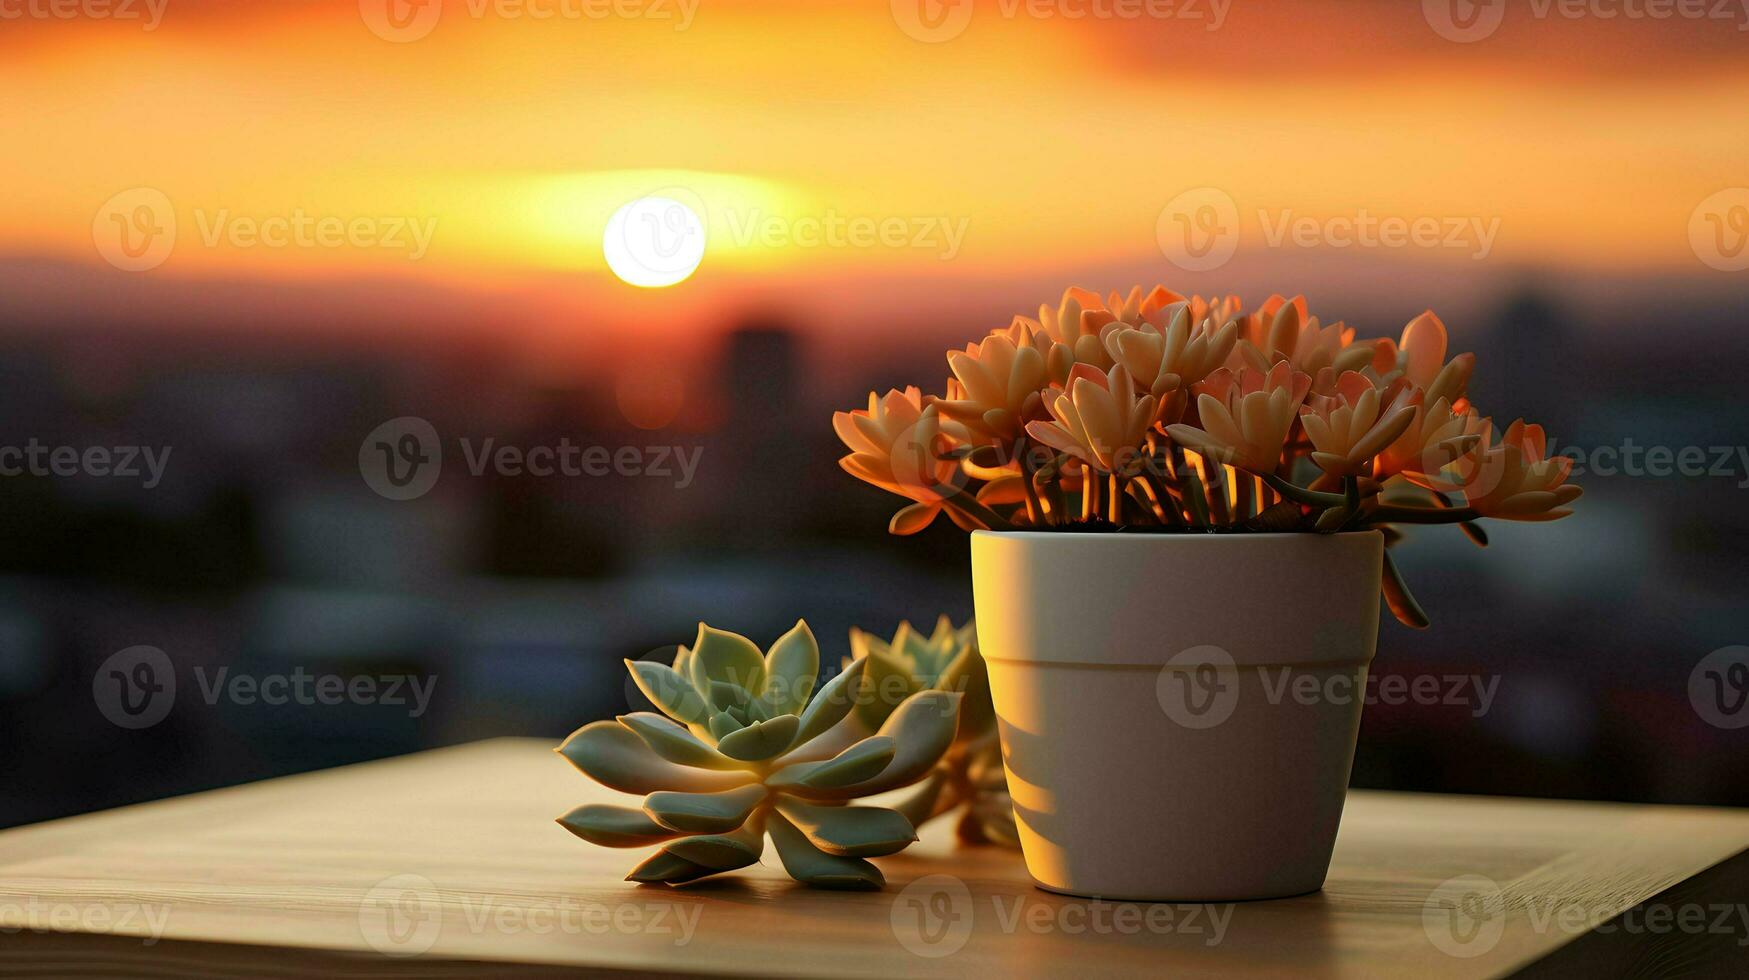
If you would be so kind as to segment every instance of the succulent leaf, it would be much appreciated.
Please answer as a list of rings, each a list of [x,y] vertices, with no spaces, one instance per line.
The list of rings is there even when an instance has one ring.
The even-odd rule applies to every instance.
[[[732,833],[684,838],[665,845],[664,851],[697,865],[710,868],[717,872],[736,870],[757,862],[763,853],[764,833],[762,828],[750,826]]]
[[[762,688],[765,670],[764,660],[757,646],[744,636],[730,632],[717,630],[701,622],[697,638],[692,648],[694,672],[701,671],[705,679],[737,685],[744,691],[755,691]]]
[[[796,764],[780,770],[767,779],[767,784],[776,787],[799,785],[820,789],[836,788],[867,780],[882,772],[894,758],[896,747],[893,738],[875,735],[856,743],[829,760]]]
[[[786,714],[769,720],[755,722],[719,739],[717,748],[720,753],[730,758],[746,762],[762,761],[773,757],[790,746],[800,726],[799,716]]]
[[[779,799],[777,810],[817,848],[827,854],[842,857],[868,857],[889,855],[901,850],[917,839],[912,823],[896,810],[875,806],[819,806],[792,799]]]
[[[856,709],[859,718],[869,731],[876,731],[899,705],[923,688],[913,677],[909,667],[890,652],[871,649],[867,657],[864,689],[866,696],[859,699]]]
[[[744,768],[740,763],[727,757],[708,745],[687,729],[661,715],[650,712],[638,712],[618,717],[618,721],[637,735],[657,754],[668,761],[681,765],[714,770],[731,770]]]
[[[895,512],[889,522],[889,533],[902,536],[919,533],[930,525],[942,509],[939,505],[918,502],[910,504]]]
[[[709,731],[713,739],[719,742],[725,737],[743,727],[743,723],[726,712],[719,712],[711,716],[709,723]]]
[[[858,659],[845,667],[838,675],[818,690],[800,716],[800,727],[794,744],[802,746],[831,728],[848,715],[855,702],[866,665],[866,659]]]
[[[838,889],[877,890],[885,884],[884,876],[873,864],[860,858],[830,855],[815,847],[802,832],[780,813],[772,813],[768,829],[787,873],[797,880],[813,886]]]
[[[720,711],[732,711],[738,715],[745,716],[750,705],[751,698],[747,691],[738,685],[723,681],[711,681],[708,688],[711,704]]]
[[[578,837],[597,845],[611,847],[640,847],[668,840],[676,836],[676,831],[655,822],[643,811],[631,808],[599,804],[591,804],[578,807],[559,818],[557,822]]]
[[[796,625],[773,644],[765,659],[765,679],[758,698],[773,716],[798,713],[806,704],[816,682],[819,666],[819,651],[817,642],[805,622],[798,620]]]
[[[962,697],[958,692],[932,691],[920,692],[900,706],[887,720],[878,735],[891,736],[897,747],[895,757],[885,769],[870,779],[838,788],[826,789],[798,786],[792,792],[807,799],[826,800],[849,799],[899,788],[924,777],[952,744],[957,729],[959,705]]]
[[[669,666],[649,661],[634,661],[629,659],[625,662],[641,692],[659,709],[672,718],[684,724],[702,723],[708,716],[708,710],[704,700],[690,682]]]
[[[681,884],[718,873],[721,869],[701,865],[685,859],[666,850],[660,850],[641,863],[628,875],[626,880],[647,884],[652,883]]]
[[[642,811],[632,811],[670,831],[664,836],[673,836],[673,832],[702,833],[721,833],[731,831],[742,826],[754,810],[768,795],[764,786],[754,784],[718,793],[701,794],[664,791],[650,794],[645,798]]]
[[[957,794],[948,791],[951,784],[950,773],[942,766],[937,766],[926,779],[915,785],[905,799],[894,804],[893,808],[900,812],[915,826],[920,826],[928,820],[951,809],[961,801]]]
[[[556,750],[584,774],[611,789],[641,795],[662,790],[679,790],[693,792],[714,792],[752,783],[754,776],[745,770],[711,771],[678,765],[661,757],[637,734],[616,722],[598,721],[577,730]]]

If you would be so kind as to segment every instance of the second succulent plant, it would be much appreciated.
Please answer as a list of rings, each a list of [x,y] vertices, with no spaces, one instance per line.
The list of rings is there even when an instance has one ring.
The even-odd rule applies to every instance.
[[[913,822],[900,810],[851,802],[926,779],[954,744],[962,695],[954,691],[922,690],[897,702],[873,732],[846,745],[826,733],[842,730],[861,692],[868,660],[856,659],[818,690],[819,646],[803,621],[763,652],[746,637],[701,625],[692,647],[680,647],[672,664],[626,661],[639,688],[661,712],[637,712],[582,727],[556,750],[580,770],[609,788],[644,796],[640,808],[599,804],[580,806],[558,819],[560,824],[587,841],[609,847],[663,846],[631,872],[627,880],[676,885],[758,863],[768,833],[787,872],[802,883],[829,888],[880,888],[885,878],[867,858],[895,853],[916,839]]]
[[[978,650],[974,623],[956,629],[944,614],[927,635],[903,621],[889,640],[857,629],[851,631],[852,657],[845,662],[866,661],[865,686],[876,695],[859,702],[854,718],[865,732],[878,731],[904,699],[924,691],[954,691],[963,694],[957,738],[933,770],[896,809],[917,825],[958,810],[960,814],[955,830],[962,841],[1018,847],[1011,802],[1007,788],[985,664]]]

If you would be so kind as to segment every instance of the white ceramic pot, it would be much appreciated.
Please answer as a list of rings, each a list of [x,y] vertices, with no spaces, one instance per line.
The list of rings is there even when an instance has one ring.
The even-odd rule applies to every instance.
[[[1318,890],[1324,881],[1340,819],[1377,631],[1383,539],[1377,531],[1338,534],[1115,534],[979,531],[971,539],[978,638],[986,661],[1025,862],[1037,883],[1049,890],[1121,900],[1220,901],[1282,897]]]

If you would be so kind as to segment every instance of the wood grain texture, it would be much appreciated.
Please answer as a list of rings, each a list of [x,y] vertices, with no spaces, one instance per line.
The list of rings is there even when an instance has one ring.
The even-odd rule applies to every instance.
[[[877,861],[890,880],[883,893],[825,893],[791,884],[768,849],[764,865],[681,890],[631,885],[621,879],[646,851],[593,848],[551,822],[577,803],[614,800],[536,740],[499,740],[110,811],[0,833],[0,972],[9,976],[473,976],[605,974],[894,977],[961,976],[1252,975],[1476,977],[1526,970],[1559,976],[1562,960],[1670,963],[1704,974],[1724,962],[1748,976],[1749,918],[1684,929],[1679,906],[1661,930],[1647,912],[1661,903],[1726,908],[1740,901],[1749,847],[1749,814],[1718,810],[1356,792],[1351,794],[1328,883],[1320,894],[1219,907],[1100,903],[1034,889],[1017,853],[954,846],[949,826],[932,826],[908,853]],[[1469,874],[1499,886],[1478,917],[1453,920],[1437,906],[1445,881]]]

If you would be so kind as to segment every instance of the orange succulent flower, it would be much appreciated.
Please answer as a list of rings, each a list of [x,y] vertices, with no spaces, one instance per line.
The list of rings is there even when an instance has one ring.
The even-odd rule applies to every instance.
[[[1355,371],[1347,371],[1335,383],[1336,395],[1315,395],[1299,410],[1301,423],[1313,448],[1309,458],[1325,472],[1335,476],[1359,476],[1368,471],[1374,458],[1397,440],[1414,420],[1416,409],[1408,400],[1406,389],[1387,404],[1382,393],[1369,379]]]
[[[1467,453],[1481,438],[1487,422],[1477,418],[1466,400],[1454,404],[1443,397],[1429,402],[1426,394],[1405,382],[1400,382],[1414,413],[1411,422],[1394,442],[1379,454],[1375,462],[1373,476],[1380,481],[1399,474],[1410,482],[1431,489],[1442,489],[1441,471]]]
[[[1086,365],[1077,365],[1065,390],[1058,390],[1046,402],[1053,421],[1033,421],[1026,426],[1027,433],[1038,441],[1070,455],[1105,473],[1130,470],[1142,461],[1139,451],[1154,420],[1156,401],[1152,395],[1139,395],[1131,375],[1120,365],[1103,374]]]
[[[1423,391],[1428,404],[1444,399],[1455,405],[1463,398],[1475,363],[1474,354],[1466,353],[1453,358],[1449,363],[1445,360],[1448,344],[1446,327],[1430,309],[1407,324],[1398,342],[1380,341],[1372,367],[1381,377],[1400,376]]]
[[[1103,338],[1107,349],[1115,361],[1129,371],[1137,385],[1160,400],[1162,410],[1166,410],[1169,395],[1203,381],[1226,361],[1237,339],[1237,324],[1231,321],[1217,328],[1213,320],[1193,321],[1190,303],[1175,302],[1161,312],[1170,315],[1163,329],[1149,322],[1108,331]],[[1177,412],[1169,413],[1172,422],[1182,410],[1181,404]]]
[[[1579,486],[1565,483],[1573,461],[1565,456],[1546,458],[1546,441],[1542,427],[1515,420],[1496,444],[1485,437],[1452,468],[1466,505],[1482,516],[1516,521],[1551,521],[1572,513],[1567,506],[1583,494]]]
[[[1260,474],[1274,474],[1299,408],[1309,391],[1311,379],[1284,361],[1275,365],[1267,374],[1247,368],[1236,373],[1223,367],[1197,386],[1197,409],[1201,427],[1181,423],[1168,426],[1168,434],[1185,448],[1224,463]]]
[[[1226,363],[1234,369],[1246,367],[1265,372],[1282,360],[1292,363],[1295,369],[1316,379],[1328,368],[1331,380],[1345,372],[1361,368],[1372,362],[1375,355],[1375,343],[1355,344],[1355,330],[1340,322],[1324,325],[1308,313],[1303,295],[1288,301],[1278,295],[1270,297],[1257,311],[1240,318],[1240,341]]]
[[[947,359],[959,387],[947,399],[936,402],[941,414],[965,426],[975,438],[1009,447],[1023,433],[1026,421],[1043,416],[1041,391],[1050,383],[1046,355],[1034,346],[1018,345],[1007,337],[997,333],[963,351],[948,351]]]
[[[954,462],[941,460],[938,455],[956,441],[965,442],[967,434],[955,422],[942,423],[935,405],[926,404],[918,388],[912,385],[903,390],[892,390],[882,397],[870,392],[868,409],[833,413],[834,430],[852,453],[840,459],[841,467],[861,480],[931,507],[939,511],[941,499],[958,491],[958,468]]]

